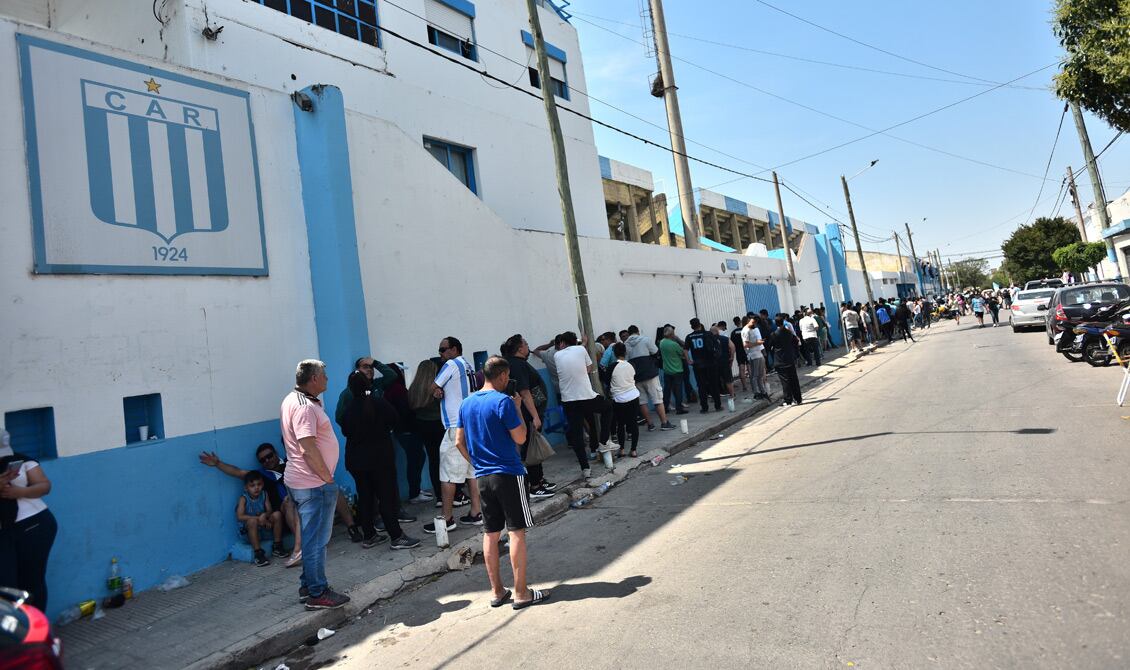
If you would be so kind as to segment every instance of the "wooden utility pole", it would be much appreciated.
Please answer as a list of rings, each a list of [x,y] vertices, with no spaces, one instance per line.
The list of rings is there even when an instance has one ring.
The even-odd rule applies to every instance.
[[[778,178],[775,170],[772,174],[774,184],[779,217],[780,217],[779,226],[783,249],[786,261],[790,286],[796,286],[796,279],[793,259],[787,236],[787,231],[785,225],[785,213],[784,213]],[[772,240],[771,229],[768,233],[769,246],[772,247]],[[856,241],[858,246],[858,235]]]
[[[649,0],[650,9],[663,96],[666,108],[679,203],[683,221],[686,249],[699,249],[700,228],[698,224],[698,213],[695,207],[692,184],[671,57],[662,4],[661,0]]]
[[[577,302],[578,319],[583,337],[588,337],[587,349],[592,360],[597,360],[589,300],[583,269],[572,199],[563,137],[554,93],[551,87],[551,79],[544,38],[535,0],[526,0],[531,31],[533,36],[542,95],[551,137],[555,161],[557,184],[562,209],[567,255]],[[599,381],[594,371],[590,376],[594,389],[600,389]]]
[[[878,342],[880,330],[876,310],[877,305],[874,300],[871,279],[868,273],[855,219],[846,177],[841,174],[841,180],[859,261],[864,278],[864,282],[871,316],[874,336]]]
[[[899,278],[901,281],[901,273],[903,270],[903,257],[902,257],[900,240],[899,236],[897,232],[892,231],[893,233],[894,240],[896,244],[896,249],[898,257],[898,270],[900,274]]]
[[[1083,115],[1077,102],[1070,102],[1070,104],[1082,147],[1094,193],[1095,200],[1094,205],[1099,223],[1100,235],[1109,228],[1110,224],[1107,202],[1098,167],[1085,125]],[[1109,258],[1113,259],[1117,258],[1113,246],[1113,240],[1108,238],[1105,242]],[[1116,280],[1122,281],[1121,264],[1115,261]]]
[[[914,266],[914,274],[917,279],[916,283],[920,295],[925,292],[922,285],[921,276],[919,269],[918,262],[914,246],[912,233],[908,223],[904,223],[908,237],[908,240],[910,247],[912,262]]]
[[[1068,165],[1067,170],[1067,180],[1069,192],[1071,198],[1078,218],[1078,226],[1082,242],[1087,242],[1087,235],[1085,227],[1085,222],[1081,208],[1081,206],[1072,168]]]

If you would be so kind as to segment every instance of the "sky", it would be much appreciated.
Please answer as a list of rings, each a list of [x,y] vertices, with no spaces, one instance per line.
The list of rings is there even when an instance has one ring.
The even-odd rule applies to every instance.
[[[854,211],[863,236],[864,248],[896,252],[891,230],[898,230],[906,253],[904,223],[910,223],[917,252],[938,248],[944,260],[983,256],[997,267],[1001,243],[1019,226],[1036,217],[1055,215],[1067,166],[1083,169],[1082,150],[1070,111],[1052,151],[1064,105],[1049,88],[1063,53],[1051,29],[1053,3],[1039,0],[952,0],[940,3],[892,2],[847,3],[829,0],[764,0],[772,5],[844,36],[839,36],[781,13],[759,0],[666,0],[664,7],[689,155],[767,179],[770,167],[812,203],[782,191],[786,214],[819,225],[848,221],[839,175],[853,176],[877,158],[875,167],[849,180]],[[663,101],[649,95],[649,79],[658,68],[645,46],[639,0],[574,0],[567,10],[579,35],[592,117],[670,147]],[[596,144],[601,155],[651,170],[661,191],[676,193],[671,153],[596,125]],[[693,184],[776,211],[772,185],[691,161]],[[1130,141],[1120,137],[1098,160],[1108,199],[1114,199],[1130,188]],[[1084,113],[1096,154],[1117,134],[1104,121]],[[1095,199],[1086,171],[1075,178],[1084,207]],[[952,104],[944,110],[839,148],[832,148]],[[1075,216],[1069,198],[1058,211],[1065,216]]]

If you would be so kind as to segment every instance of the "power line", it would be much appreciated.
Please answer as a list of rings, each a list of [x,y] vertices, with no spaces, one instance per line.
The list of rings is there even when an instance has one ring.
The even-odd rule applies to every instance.
[[[939,67],[888,50],[850,36],[819,24],[783,9],[763,0],[754,0],[760,4],[794,19],[859,45],[910,63],[948,74],[986,83],[997,84],[997,82]]]
[[[1045,168],[1044,177],[1046,181],[1050,168],[1062,129],[1066,113],[1069,105],[1065,103],[1049,155]],[[1041,180],[1040,188],[1034,203],[1025,223],[1030,220],[1042,196],[1046,182]]]
[[[844,69],[908,78],[966,85],[983,86],[990,86],[993,82],[987,82],[953,79],[893,71],[821,60],[788,54],[758,49],[739,44],[728,43],[697,36],[672,32],[667,32],[670,36],[726,48],[802,62]],[[571,14],[615,24],[631,27],[640,27],[635,24],[583,12],[575,12]],[[1013,85],[1008,88],[1041,91],[1048,91],[1047,87]]]
[[[1006,167],[969,157],[891,134],[887,131],[926,117],[1003,87],[1055,65],[1051,64],[1005,83],[996,85],[976,94],[884,129],[878,130],[767,90],[745,81],[730,76],[684,58],[671,54],[672,58],[688,65],[784,102],[840,122],[870,131],[870,134],[804,157],[770,168],[775,170],[837,149],[874,136],[881,134],[901,142],[947,156],[987,167],[1038,179],[1038,175]],[[646,47],[644,43],[578,16],[578,20],[630,42]],[[764,172],[771,171],[767,167]],[[723,185],[736,180],[718,185]]]

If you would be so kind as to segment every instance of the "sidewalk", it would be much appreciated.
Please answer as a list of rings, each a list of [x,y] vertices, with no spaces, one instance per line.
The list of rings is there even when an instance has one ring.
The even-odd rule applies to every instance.
[[[306,612],[297,600],[299,568],[285,569],[279,560],[264,568],[230,560],[188,576],[190,585],[170,592],[146,591],[98,621],[84,619],[60,628],[68,667],[82,669],[247,668],[301,644],[321,627],[335,628],[342,622],[366,610],[372,603],[391,597],[415,580],[467,566],[481,550],[480,527],[461,527],[450,533],[451,547],[440,550],[421,527],[436,514],[433,504],[407,505],[417,522],[403,525],[407,533],[422,540],[421,548],[393,552],[386,543],[367,550],[349,541],[343,526],[337,525],[328,550],[327,571],[334,588],[351,596],[351,602],[341,610]],[[592,463],[592,480],[580,481],[580,471],[572,450],[563,444],[545,465],[546,478],[559,484],[555,497],[532,504],[534,520],[539,525],[568,511],[572,500],[592,495],[594,488],[606,482],[615,485],[636,468],[649,466],[652,458],[672,454],[713,436],[769,407],[769,402],[748,400],[738,391],[735,410],[700,414],[696,405],[689,414],[670,418],[687,419],[690,432],[641,430],[638,458],[619,459],[612,474],[599,462]],[[823,367],[801,369],[801,384],[807,387],[859,357],[844,355],[843,348],[827,353]],[[780,397],[774,374],[769,375],[774,398]]]

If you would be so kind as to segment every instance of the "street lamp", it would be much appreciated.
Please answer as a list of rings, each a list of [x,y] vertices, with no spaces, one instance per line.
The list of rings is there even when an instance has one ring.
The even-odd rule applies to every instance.
[[[848,179],[841,174],[841,180],[859,261],[864,276],[866,293],[871,314],[872,322],[872,331],[878,339],[879,326],[870,278],[867,268],[861,245],[857,226],[853,211],[848,183]],[[876,165],[879,159],[874,159],[868,165],[851,177],[853,179]]]

